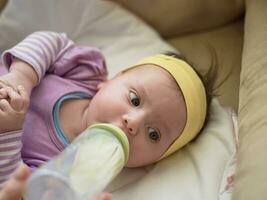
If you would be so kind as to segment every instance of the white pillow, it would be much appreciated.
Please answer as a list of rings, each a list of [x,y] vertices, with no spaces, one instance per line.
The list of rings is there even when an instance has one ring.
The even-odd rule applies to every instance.
[[[162,40],[156,32],[142,21],[114,3],[108,1],[94,0],[45,0],[29,0],[25,1],[17,0],[8,0],[10,1],[0,17],[0,52],[12,46],[29,34],[35,31],[42,30],[50,30],[60,32],[65,32],[70,38],[79,43],[86,45],[99,47],[103,52],[107,59],[107,63],[110,73],[110,77],[117,73],[122,68],[145,56],[166,51],[175,51],[175,49]],[[227,112],[226,112],[215,99],[212,106],[212,116],[208,126],[195,141],[190,144],[170,157],[155,165],[144,168],[132,169],[125,169],[122,173],[107,189],[113,192],[113,200],[150,199],[197,199],[229,199],[227,195],[228,190],[224,190],[228,175],[231,175],[233,163],[232,162],[235,155],[235,147],[233,137],[233,123]]]

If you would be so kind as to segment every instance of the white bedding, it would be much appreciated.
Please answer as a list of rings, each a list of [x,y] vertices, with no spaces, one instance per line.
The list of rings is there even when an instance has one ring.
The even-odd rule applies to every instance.
[[[48,0],[44,1],[40,0],[29,0],[25,1],[17,0],[10,0],[6,8],[0,17],[0,52],[10,47],[30,33],[39,30],[50,30],[60,32],[64,32],[75,41],[81,44],[100,47],[107,59],[107,64],[111,77],[125,66],[129,65],[144,56],[167,51],[176,51],[172,47],[165,42],[160,37],[153,29],[137,18],[117,5],[108,1],[94,0]],[[234,172],[237,141],[237,130],[235,127],[236,120],[232,113],[220,106],[217,100],[213,100],[211,119],[207,127],[196,140],[170,157],[153,166],[149,166],[145,168],[133,169],[125,169],[122,174],[106,189],[112,192],[114,200],[143,200],[154,199],[152,200],[173,199],[212,200],[216,199],[227,200],[231,198],[232,180],[232,176]]]

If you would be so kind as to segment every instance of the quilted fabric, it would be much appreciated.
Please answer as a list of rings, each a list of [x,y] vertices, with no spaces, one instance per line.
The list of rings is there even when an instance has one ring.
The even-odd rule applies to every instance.
[[[245,19],[245,31],[244,46],[242,58],[242,66],[240,80],[239,113],[239,123],[240,131],[239,135],[240,139],[240,147],[238,157],[238,168],[235,180],[234,200],[249,200],[253,199],[258,200],[265,200],[267,196],[267,161],[266,157],[267,135],[267,61],[267,0],[247,0],[246,5],[247,9]]]

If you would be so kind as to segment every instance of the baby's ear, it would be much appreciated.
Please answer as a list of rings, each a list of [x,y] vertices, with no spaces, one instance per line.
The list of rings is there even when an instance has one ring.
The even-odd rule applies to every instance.
[[[104,81],[100,83],[97,85],[97,91],[98,91],[103,88],[103,87],[107,82],[108,81]]]

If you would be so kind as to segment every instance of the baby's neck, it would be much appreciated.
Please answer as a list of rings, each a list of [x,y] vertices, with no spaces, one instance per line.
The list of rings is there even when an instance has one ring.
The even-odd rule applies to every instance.
[[[68,139],[69,141],[73,141],[79,134],[87,128],[87,114],[86,114],[90,104],[90,100],[88,99],[68,99],[70,100],[63,101],[60,108],[59,112],[59,116],[60,126],[63,131],[65,135]]]

